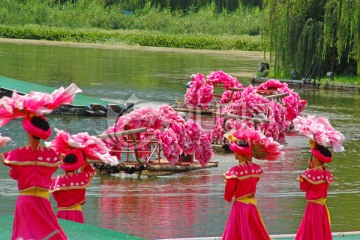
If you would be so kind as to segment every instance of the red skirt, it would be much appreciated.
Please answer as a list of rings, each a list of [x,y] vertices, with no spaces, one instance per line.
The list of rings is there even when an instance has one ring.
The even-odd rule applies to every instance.
[[[305,210],[304,215],[297,232],[295,240],[331,240],[332,238],[331,225],[330,216],[326,205],[312,202],[308,202]]]
[[[265,227],[261,216],[256,205],[254,204],[235,201],[233,204],[222,238],[224,240],[270,240],[269,234],[267,232]]]
[[[84,216],[82,211],[78,210],[59,210],[56,215],[57,218],[59,218],[67,220],[77,222],[82,223],[86,222],[84,220]]]
[[[12,240],[21,239],[32,239],[36,240],[40,239],[59,240],[63,240],[68,239],[65,234],[60,225],[52,209],[49,199],[41,197],[31,196],[23,196],[19,195],[16,205],[13,225]]]

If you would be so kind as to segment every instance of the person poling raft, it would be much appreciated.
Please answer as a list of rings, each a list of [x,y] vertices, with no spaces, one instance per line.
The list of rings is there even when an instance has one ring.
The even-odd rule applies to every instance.
[[[42,145],[40,140],[46,140],[52,135],[52,131],[44,115],[50,113],[62,104],[69,104],[73,101],[75,94],[82,91],[74,84],[65,89],[62,87],[50,94],[39,92],[30,92],[29,94],[21,96],[14,91],[12,97],[3,97],[0,101],[0,126],[3,126],[15,118],[23,118],[22,125],[23,129],[27,132],[28,144],[5,153],[1,155],[3,163],[10,168],[10,177],[18,182],[19,195],[16,204],[14,218],[12,235],[11,239],[68,239],[58,222],[54,214],[49,198],[49,188],[52,175],[62,163],[61,159],[55,151]]]

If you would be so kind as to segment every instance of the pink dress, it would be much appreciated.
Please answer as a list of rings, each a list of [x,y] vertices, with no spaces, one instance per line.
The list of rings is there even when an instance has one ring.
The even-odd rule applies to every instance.
[[[234,202],[232,206],[228,220],[223,233],[222,240],[266,240],[270,238],[267,232],[260,214],[257,207],[257,203],[255,198],[256,188],[258,182],[263,172],[261,168],[256,164],[252,163],[246,164],[245,163],[232,167],[229,171],[224,174],[226,181],[224,199],[230,202],[235,198]]]
[[[49,189],[52,175],[58,168],[62,162],[57,154],[52,150],[43,146],[39,146],[36,152],[32,147],[28,145],[3,154],[2,156],[4,164],[10,167],[10,177],[18,181],[19,196],[16,203],[13,226],[12,239],[42,239],[61,240],[67,238],[54,214],[49,198]]]
[[[82,210],[82,206],[86,201],[86,188],[90,185],[92,178],[94,174],[94,170],[90,164],[87,164],[81,173],[67,173],[63,175],[53,178],[51,185],[50,190],[53,196],[57,203],[58,211],[56,217],[77,222],[84,223],[84,218]]]
[[[303,217],[296,235],[296,240],[316,240],[320,239],[324,240],[328,240],[332,239],[331,228],[331,224],[330,217],[328,209],[326,205],[326,200],[328,188],[329,184],[333,183],[333,178],[330,172],[326,169],[322,170],[321,168],[315,168],[305,171],[300,177],[300,186],[301,190],[306,192],[306,197],[307,203]]]

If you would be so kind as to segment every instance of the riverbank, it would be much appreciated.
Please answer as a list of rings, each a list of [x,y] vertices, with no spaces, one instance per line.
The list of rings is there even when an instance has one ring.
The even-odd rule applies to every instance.
[[[253,59],[257,59],[261,58],[268,59],[269,57],[269,53],[258,51],[227,50],[220,50],[200,49],[178,48],[162,47],[144,46],[140,46],[130,45],[122,43],[85,43],[81,42],[61,41],[40,40],[26,39],[4,38],[0,38],[0,43],[30,44],[37,45],[62,46],[85,48],[113,49],[124,49],[145,51],[154,52],[167,52],[182,53],[209,54],[234,55]]]
[[[253,36],[247,35],[236,35],[228,34],[216,35],[197,33],[199,34],[189,34],[183,33],[175,34],[158,31],[140,30],[107,30],[95,28],[68,28],[47,26],[30,24],[22,25],[10,25],[0,24],[0,37],[5,38],[44,40],[72,42],[113,44],[143,46],[198,49],[219,50],[261,51],[264,49],[262,40],[260,35]]]

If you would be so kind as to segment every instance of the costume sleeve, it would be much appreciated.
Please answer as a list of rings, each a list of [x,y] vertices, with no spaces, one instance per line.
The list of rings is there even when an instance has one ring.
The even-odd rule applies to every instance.
[[[93,170],[92,166],[88,163],[87,162],[82,171],[82,172],[87,173],[89,173],[93,175],[94,173],[94,168]]]
[[[310,187],[311,183],[310,184],[307,180],[300,176],[300,189],[305,192],[306,192],[309,187]]]
[[[238,179],[234,178],[230,178],[232,179],[227,179],[225,187],[224,199],[227,201],[231,202],[233,197],[235,194],[236,187],[238,182]]]
[[[9,174],[12,179],[17,180],[18,180],[18,173],[17,168],[16,166],[12,166],[10,169]]]

